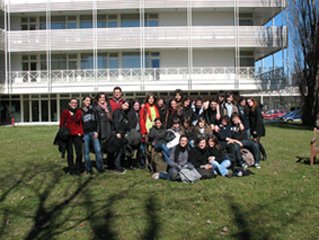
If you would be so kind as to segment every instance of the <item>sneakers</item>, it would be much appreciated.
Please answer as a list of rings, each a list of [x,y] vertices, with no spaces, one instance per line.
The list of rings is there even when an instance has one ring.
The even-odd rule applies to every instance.
[[[248,168],[248,165],[245,163],[244,163],[240,166],[245,170],[249,169]]]
[[[117,174],[121,174],[122,175],[126,173],[126,170],[123,168],[119,168],[121,169],[116,169],[115,172]]]
[[[260,169],[261,167],[259,163],[255,163],[255,165],[254,165],[256,169]]]
[[[154,173],[152,176],[153,179],[158,180],[159,178],[159,173]]]

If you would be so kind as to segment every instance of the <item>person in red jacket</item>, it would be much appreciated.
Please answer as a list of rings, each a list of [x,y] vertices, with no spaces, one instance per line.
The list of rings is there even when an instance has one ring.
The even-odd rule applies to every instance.
[[[113,92],[113,98],[109,100],[109,103],[111,107],[112,112],[113,112],[117,109],[121,109],[122,105],[125,101],[122,97],[123,93],[122,94],[122,90],[121,88],[117,86],[118,87],[114,87]]]
[[[69,136],[66,148],[67,154],[68,172],[72,175],[77,175],[81,173],[82,167],[82,138],[83,134],[82,119],[82,112],[80,108],[78,108],[78,100],[75,98],[71,98],[69,102],[69,108],[64,110],[61,115],[60,122],[60,127],[65,126],[69,129]],[[76,160],[74,164],[73,147],[74,145],[76,156]]]
[[[144,138],[145,138],[151,128],[154,124],[154,121],[155,119],[160,117],[160,115],[157,107],[155,103],[156,100],[154,95],[152,94],[147,94],[145,101],[145,103],[142,107],[140,111],[140,123],[141,133],[143,137]]]

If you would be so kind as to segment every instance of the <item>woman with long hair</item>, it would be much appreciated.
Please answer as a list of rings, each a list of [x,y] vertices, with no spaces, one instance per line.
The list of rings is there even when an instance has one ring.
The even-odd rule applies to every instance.
[[[262,159],[266,160],[267,158],[266,152],[263,146],[260,141],[261,137],[265,136],[265,126],[263,120],[262,111],[261,107],[254,98],[248,98],[247,101],[248,106],[250,111],[249,110],[249,115],[250,131],[254,141],[258,143],[260,151],[262,155]]]

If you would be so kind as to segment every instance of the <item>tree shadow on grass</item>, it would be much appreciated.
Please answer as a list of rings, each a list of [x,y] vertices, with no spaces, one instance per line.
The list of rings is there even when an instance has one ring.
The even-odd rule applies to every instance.
[[[141,239],[145,240],[149,240],[156,239],[160,229],[160,225],[156,211],[156,206],[158,205],[154,196],[150,196],[147,201],[145,207],[145,211],[147,215],[148,225],[148,226],[142,238]]]
[[[58,234],[67,230],[72,229],[75,225],[68,229],[60,230],[59,229],[64,223],[68,221],[68,217],[65,218],[64,221],[56,221],[56,220],[65,208],[78,196],[84,191],[87,186],[91,181],[92,177],[88,178],[84,181],[79,183],[75,191],[74,191],[67,197],[62,201],[52,206],[46,206],[46,203],[51,194],[51,193],[55,186],[59,183],[61,179],[59,174],[55,174],[53,180],[46,187],[44,191],[38,192],[36,193],[39,201],[35,215],[33,218],[33,225],[31,229],[25,238],[25,240],[38,239],[49,239]]]
[[[277,205],[283,201],[287,201],[287,197],[284,197],[269,199],[269,201],[261,205],[256,205],[251,207],[247,210],[243,210],[238,203],[237,204],[232,196],[227,195],[225,198],[227,201],[233,215],[233,223],[238,227],[239,231],[232,234],[232,238],[240,240],[263,239],[273,239],[274,237],[270,235],[270,232],[274,232],[284,228],[291,224],[295,225],[304,209],[301,209],[293,214],[285,216],[287,219],[287,221],[278,223],[277,225],[277,229],[270,229],[265,225],[271,221],[277,221],[270,216],[264,216],[264,212],[269,206],[273,205]],[[260,219],[257,221],[253,221],[253,219]]]

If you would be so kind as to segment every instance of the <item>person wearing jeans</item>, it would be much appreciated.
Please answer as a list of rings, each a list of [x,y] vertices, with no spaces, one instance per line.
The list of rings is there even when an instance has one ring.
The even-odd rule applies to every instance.
[[[98,138],[99,127],[97,119],[97,115],[92,105],[91,104],[91,96],[87,96],[83,98],[83,103],[82,101],[83,106],[82,108],[83,114],[82,116],[84,135],[83,139],[84,143],[84,151],[85,169],[87,173],[92,173],[92,164],[90,158],[90,145],[92,144],[93,146],[96,158],[96,166],[98,171],[100,172],[104,172],[103,156],[102,153],[99,139]]]
[[[217,139],[218,138],[213,135],[211,135],[208,139],[208,146],[210,155],[208,159],[209,162],[212,166],[216,175],[219,174],[222,176],[230,176],[231,174],[229,170],[228,170],[231,166],[231,162],[228,158],[223,152],[223,150]]]

